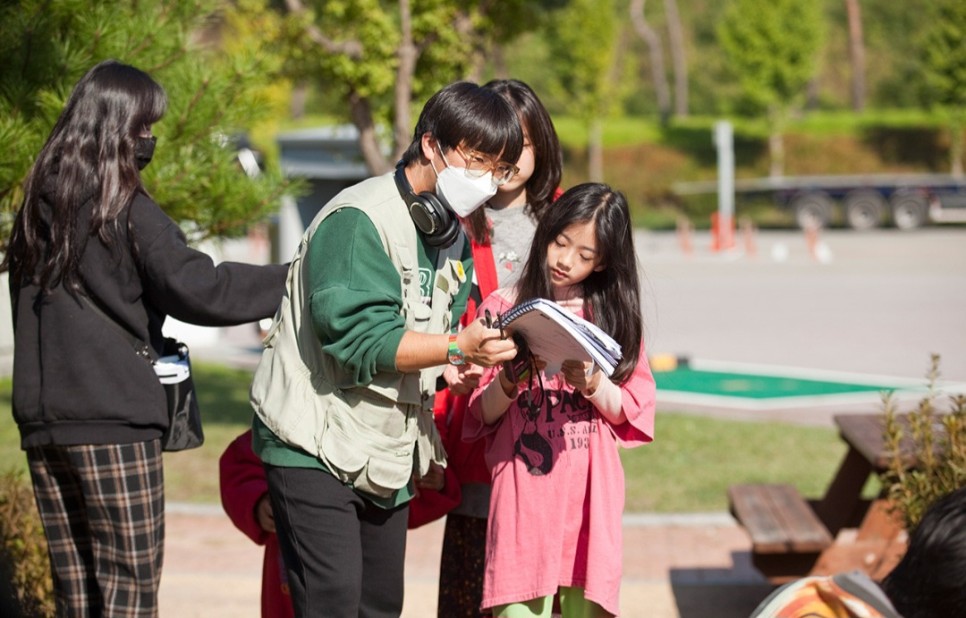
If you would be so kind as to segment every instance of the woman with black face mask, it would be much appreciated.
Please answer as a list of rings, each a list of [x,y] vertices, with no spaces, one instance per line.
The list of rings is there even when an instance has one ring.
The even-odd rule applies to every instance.
[[[151,364],[136,354],[129,338],[146,342],[154,359],[161,354],[163,321],[168,314],[184,322],[213,326],[251,322],[272,315],[281,299],[287,268],[283,265],[258,266],[226,262],[216,266],[210,257],[187,246],[184,234],[150,197],[141,181],[140,170],[151,160],[156,142],[151,129],[163,116],[167,102],[164,90],[147,73],[115,61],[106,61],[92,68],[76,85],[27,178],[23,206],[17,215],[1,269],[9,271],[15,337],[13,407],[49,546],[58,615],[156,616],[164,537],[164,504],[161,438],[168,425],[165,394]]]

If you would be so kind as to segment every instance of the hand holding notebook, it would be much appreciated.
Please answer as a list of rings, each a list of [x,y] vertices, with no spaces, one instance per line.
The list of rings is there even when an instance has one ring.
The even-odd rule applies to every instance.
[[[522,336],[526,341],[531,352],[547,362],[546,374],[552,375],[558,372],[563,361],[570,359],[594,362],[610,377],[621,357],[621,347],[609,336],[592,323],[577,316],[549,299],[536,298],[517,305],[499,317],[497,325],[512,334]]]

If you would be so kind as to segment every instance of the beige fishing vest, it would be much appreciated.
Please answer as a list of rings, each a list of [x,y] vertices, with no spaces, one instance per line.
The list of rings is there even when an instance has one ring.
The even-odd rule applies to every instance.
[[[352,381],[331,356],[324,353],[314,329],[308,305],[309,295],[303,261],[310,241],[320,222],[340,208],[357,208],[369,217],[381,237],[383,248],[401,276],[402,312],[407,330],[436,334],[448,333],[451,326],[451,309],[458,290],[467,279],[460,260],[465,241],[463,234],[453,246],[440,252],[436,267],[431,307],[421,303],[416,230],[390,174],[368,179],[341,192],[320,211],[303,236],[288,273],[286,291],[271,328],[263,343],[264,351],[254,376],[249,399],[256,413],[268,428],[285,442],[318,456],[336,477],[355,488],[384,498],[406,485],[415,469],[422,476],[428,471],[430,460],[445,465],[445,453],[433,419],[432,407],[441,366],[414,373],[381,372],[369,385],[352,387]]]

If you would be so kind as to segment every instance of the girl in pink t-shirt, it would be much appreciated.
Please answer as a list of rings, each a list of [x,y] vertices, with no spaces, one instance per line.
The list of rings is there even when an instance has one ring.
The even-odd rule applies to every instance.
[[[557,372],[548,376],[543,359],[488,369],[473,394],[463,432],[464,440],[485,437],[486,457],[493,483],[488,530],[482,607],[504,618],[550,616],[555,595],[559,595],[562,617],[593,618],[618,614],[622,558],[621,518],[624,504],[624,476],[617,448],[638,446],[653,440],[655,387],[643,348],[639,276],[626,197],[604,184],[586,183],[568,190],[538,223],[528,262],[516,287],[494,291],[481,305],[477,315],[497,315],[530,298],[549,298],[599,326],[620,344],[624,355],[609,379],[596,365],[576,360],[565,360]]]

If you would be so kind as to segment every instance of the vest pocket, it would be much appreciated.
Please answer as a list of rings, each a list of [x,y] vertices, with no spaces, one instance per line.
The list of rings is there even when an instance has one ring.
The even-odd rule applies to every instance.
[[[368,409],[343,409],[339,405],[328,408],[324,427],[319,444],[320,455],[333,474],[356,489],[382,497],[386,497],[407,484],[412,474],[416,437],[416,423],[407,423],[401,436],[396,437],[377,430],[359,421],[356,415],[376,412]],[[391,414],[400,412],[393,410],[387,410]]]
[[[334,472],[355,476],[362,470],[368,459],[365,449],[360,448],[359,439],[360,434],[366,432],[367,428],[361,426],[355,427],[345,427],[346,420],[351,422],[351,412],[333,414],[331,407],[325,421],[320,443],[320,452],[328,465],[335,468]],[[347,478],[342,480],[351,480]]]
[[[429,306],[421,302],[417,302],[412,307],[412,313],[413,323],[412,330],[419,332],[427,332],[428,328],[427,327],[432,317],[432,308]]]
[[[368,491],[377,495],[387,495],[404,487],[412,477],[414,460],[413,455],[414,449],[410,446],[408,457],[387,457],[376,455],[370,457],[366,471],[368,489],[357,482],[356,486],[364,491]]]

